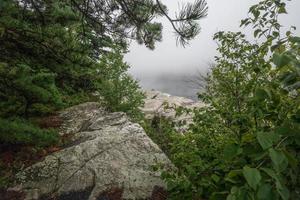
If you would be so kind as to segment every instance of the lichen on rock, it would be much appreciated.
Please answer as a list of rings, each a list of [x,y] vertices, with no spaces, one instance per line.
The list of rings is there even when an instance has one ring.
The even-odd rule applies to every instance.
[[[61,135],[68,134],[72,134],[72,144],[61,150],[49,155],[43,160],[24,170],[17,175],[18,182],[26,194],[26,199],[56,198],[69,197],[82,194],[82,200],[86,199],[93,200],[99,199],[98,197],[115,188],[122,190],[122,199],[150,199],[153,191],[155,187],[165,188],[165,184],[160,177],[160,171],[152,171],[154,165],[161,164],[167,167],[172,167],[172,165],[164,153],[160,150],[158,146],[151,141],[139,124],[133,123],[130,120],[123,112],[111,113],[104,111],[98,103],[85,103],[68,109],[61,113],[64,123],[61,129]]]

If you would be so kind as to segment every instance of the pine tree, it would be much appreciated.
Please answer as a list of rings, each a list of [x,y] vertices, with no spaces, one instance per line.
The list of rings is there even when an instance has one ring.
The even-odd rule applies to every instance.
[[[85,101],[89,101],[93,92],[98,91],[103,98],[103,102],[109,109],[125,111],[136,116],[137,109],[142,103],[142,94],[138,91],[139,85],[126,73],[128,66],[122,59],[122,55],[127,49],[128,40],[133,39],[153,50],[156,42],[162,39],[162,25],[154,21],[158,16],[165,16],[173,26],[180,42],[185,45],[196,36],[199,30],[198,19],[206,16],[207,8],[205,1],[198,0],[193,4],[189,3],[183,6],[178,15],[173,19],[168,15],[167,8],[158,0],[65,0],[59,1],[37,0],[1,0],[0,5],[0,129],[0,143],[34,144],[39,145],[51,144],[54,140],[49,131],[40,129],[31,123],[29,119],[45,115],[49,115],[62,108]],[[104,62],[107,58],[111,62]]]

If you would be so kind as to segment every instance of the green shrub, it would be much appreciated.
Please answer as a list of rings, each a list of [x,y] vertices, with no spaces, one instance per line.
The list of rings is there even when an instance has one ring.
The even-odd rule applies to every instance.
[[[127,72],[129,65],[123,61],[123,56],[121,52],[118,48],[114,48],[116,49],[101,57],[99,61],[99,67],[98,65],[95,72],[98,76],[98,79],[96,79],[97,87],[97,91],[103,103],[106,107],[112,111],[121,111],[125,112],[134,118],[141,118],[142,115],[140,111],[140,108],[143,104],[144,95],[137,81],[132,78]]]
[[[299,138],[300,128],[299,118],[300,100],[300,77],[299,72],[300,38],[293,36],[292,32],[288,31],[283,39],[280,35],[280,25],[278,21],[279,14],[286,13],[284,1],[263,0],[250,8],[248,18],[242,21],[242,25],[253,25],[255,38],[260,39],[260,43],[250,43],[243,33],[221,32],[214,35],[219,44],[218,48],[219,54],[216,58],[216,64],[207,78],[206,91],[199,96],[208,106],[195,110],[194,124],[190,127],[190,131],[178,142],[172,145],[171,159],[179,170],[171,172],[164,172],[163,177],[167,182],[171,200],[188,199],[194,200],[203,199],[251,200],[276,200],[299,199],[300,193],[300,168],[299,163],[300,153],[300,142]]]
[[[143,120],[141,124],[147,134],[161,149],[167,156],[171,156],[172,154],[172,149],[170,148],[174,147],[177,140],[180,140],[181,136],[176,131],[174,127],[174,124],[169,120],[165,118],[158,117],[154,117],[154,118],[150,120],[146,119]]]
[[[22,145],[27,144],[25,145],[43,146],[47,146],[55,144],[59,141],[58,133],[57,132],[53,130],[49,130],[41,129],[27,121],[20,119],[10,119],[12,120],[5,119],[1,119],[0,117],[0,143],[5,144],[18,145]]]

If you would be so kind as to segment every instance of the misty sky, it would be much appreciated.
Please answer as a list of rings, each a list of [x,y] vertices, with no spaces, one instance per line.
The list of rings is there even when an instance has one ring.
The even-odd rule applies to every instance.
[[[157,43],[155,50],[150,50],[145,47],[132,42],[130,48],[130,52],[125,56],[125,60],[131,65],[130,73],[136,78],[140,80],[143,85],[144,76],[155,76],[161,73],[172,73],[176,72],[183,73],[198,71],[204,71],[207,69],[208,63],[213,62],[213,59],[216,54],[216,44],[212,39],[215,32],[223,30],[239,31],[240,20],[246,18],[249,7],[259,1],[257,0],[207,0],[209,8],[208,15],[205,19],[200,20],[201,32],[196,39],[191,42],[190,45],[185,48],[176,45],[176,39],[169,23],[164,19],[161,20],[164,27],[163,36],[163,40],[161,43]],[[294,0],[289,3],[287,9],[289,13],[280,20],[285,25],[295,25],[298,27],[297,34],[299,34],[300,24],[300,0]],[[170,15],[177,11],[178,3],[186,2],[188,0],[162,0],[163,3],[168,6]],[[245,30],[245,34],[250,31]]]

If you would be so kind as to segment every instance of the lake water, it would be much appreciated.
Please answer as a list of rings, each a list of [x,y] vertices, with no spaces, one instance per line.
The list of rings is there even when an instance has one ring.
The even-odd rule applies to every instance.
[[[148,90],[156,90],[170,94],[176,96],[180,96],[189,98],[195,100],[197,100],[197,93],[201,91],[202,91],[202,89],[199,85],[199,81],[198,81],[196,76],[195,75],[187,74],[179,74],[166,73],[162,74],[144,75],[135,76],[139,81],[143,89]]]

